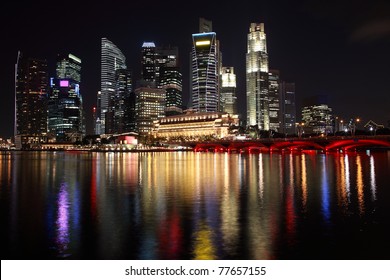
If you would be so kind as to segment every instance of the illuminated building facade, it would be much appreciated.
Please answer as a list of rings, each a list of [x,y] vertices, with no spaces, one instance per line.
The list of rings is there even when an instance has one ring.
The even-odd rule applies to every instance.
[[[178,57],[178,48],[176,47],[172,47],[168,46],[170,47],[157,47],[156,50],[156,59],[155,63],[156,67],[156,81],[157,87],[161,88],[162,86],[162,82],[164,71],[165,69],[172,68],[176,68],[176,71],[179,72]],[[182,78],[181,76],[180,74],[180,78]]]
[[[286,82],[281,80],[280,85],[280,111],[281,123],[280,132],[284,134],[292,135],[296,133],[295,129],[296,121],[296,115],[295,92],[295,83]]]
[[[21,148],[24,145],[30,142],[39,142],[44,141],[41,137],[46,135],[47,131],[47,103],[48,81],[48,70],[46,60],[31,58],[25,56],[20,52],[18,52],[15,68],[15,139],[18,143],[17,148]]]
[[[161,88],[165,90],[166,96],[166,108],[165,110],[166,116],[173,115],[182,114],[182,75],[178,67],[162,67],[160,70],[161,77],[160,84]]]
[[[102,38],[101,41],[101,97],[100,103],[101,103],[99,115],[100,115],[100,120],[97,121],[101,124],[99,130],[103,133],[112,133],[114,129],[113,125],[113,119],[115,108],[115,97],[117,70],[120,69],[127,69],[125,62],[126,59],[121,50],[113,43],[106,38]],[[106,115],[112,119],[106,120]]]
[[[191,35],[193,43],[191,58],[191,76],[190,74],[191,82],[191,96],[192,108],[198,112],[217,112],[221,110],[220,105],[220,84],[221,58],[221,54],[219,50],[219,42],[217,41],[215,32],[204,32]],[[211,24],[200,24],[201,29],[200,32],[211,29]]]
[[[85,120],[83,108],[83,99],[80,91],[81,71],[81,60],[77,57],[71,54],[64,56],[60,56],[58,59],[56,71],[57,75],[56,78],[51,78],[50,83],[50,91],[48,105],[48,129],[50,136],[55,138],[56,142],[69,142],[82,141],[83,136],[85,135]]]
[[[238,126],[239,122],[238,115],[234,115],[218,112],[193,112],[189,109],[188,113],[179,115],[166,117],[155,121],[153,133],[155,137],[161,137],[169,139],[181,137],[186,137],[190,139],[197,139],[204,136],[212,136],[218,138],[223,138],[229,135],[229,127],[232,125]]]
[[[266,34],[264,30],[264,23],[251,23],[248,36],[246,60],[246,85],[247,107],[247,125],[252,126],[256,125],[261,130],[270,130],[269,111],[269,102],[268,98],[269,84],[268,74],[269,70],[268,63],[268,56],[266,42]]]
[[[142,84],[147,86],[164,89],[166,93],[166,114],[169,115],[182,114],[182,74],[179,68],[178,61],[178,47],[158,47],[152,42],[144,42],[142,48]]]
[[[269,73],[269,90],[268,94],[269,104],[269,129],[278,132],[280,131],[280,122],[281,124],[280,115],[280,97],[279,90],[280,78],[280,74],[278,70],[270,70]]]
[[[115,84],[116,86],[115,91],[115,95],[113,104],[114,110],[112,110],[113,117],[106,118],[109,120],[113,120],[113,123],[109,125],[112,129],[112,133],[121,133],[133,131],[134,127],[131,126],[129,118],[131,114],[129,111],[131,107],[130,104],[130,95],[132,91],[132,74],[130,70],[126,69],[117,69],[116,72]]]
[[[237,102],[236,91],[236,75],[234,72],[234,67],[222,67],[221,80],[222,80],[221,87],[221,111],[224,112],[231,114],[236,114],[237,112],[237,107],[236,100]]]
[[[155,83],[156,81],[156,47],[154,42],[144,42],[141,49],[141,67],[142,65],[141,71],[141,75],[143,80],[147,82]]]
[[[332,113],[332,108],[329,107],[327,103],[326,96],[319,95],[305,100],[305,105],[302,110],[302,120],[304,124],[304,129],[305,133],[325,134],[333,132],[334,125],[333,124],[334,119]]]
[[[137,127],[139,135],[146,135],[152,131],[153,126],[153,122],[165,116],[165,100],[166,98],[164,89],[160,89],[148,87],[140,87],[135,90],[135,96],[136,100],[135,105],[135,110],[137,118]]]

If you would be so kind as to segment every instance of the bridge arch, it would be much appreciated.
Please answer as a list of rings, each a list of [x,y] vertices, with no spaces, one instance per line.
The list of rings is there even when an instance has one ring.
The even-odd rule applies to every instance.
[[[384,140],[372,139],[349,139],[345,140],[341,140],[335,141],[325,147],[327,151],[341,149],[348,150],[359,147],[379,147],[377,146],[384,147],[389,147],[390,149],[390,142]]]
[[[302,149],[306,148],[310,148],[320,150],[324,150],[324,147],[314,142],[310,141],[290,141],[286,142],[278,142],[271,145],[270,150],[272,151],[276,149],[277,150],[281,150],[287,148],[302,148]]]

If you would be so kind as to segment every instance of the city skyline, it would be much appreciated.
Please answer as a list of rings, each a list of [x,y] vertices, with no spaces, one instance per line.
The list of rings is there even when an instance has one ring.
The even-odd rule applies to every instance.
[[[0,85],[4,96],[1,111],[2,124],[0,130],[0,137],[9,137],[13,135],[14,118],[14,68],[18,50],[32,57],[48,60],[50,77],[54,75],[55,56],[59,53],[72,53],[83,60],[81,91],[85,100],[85,110],[88,120],[87,132],[91,133],[92,107],[96,105],[96,96],[100,86],[100,39],[106,37],[122,50],[135,77],[140,76],[140,52],[143,41],[152,41],[161,46],[169,45],[178,46],[183,74],[183,105],[189,105],[189,62],[191,46],[191,35],[198,32],[199,18],[203,17],[213,22],[213,31],[217,33],[223,58],[223,65],[234,67],[237,78],[237,96],[238,110],[244,120],[246,110],[245,67],[246,39],[250,22],[264,22],[269,56],[269,69],[279,69],[281,80],[296,83],[297,119],[301,119],[302,100],[307,97],[319,94],[326,94],[335,114],[344,117],[360,117],[365,123],[371,119],[386,125],[390,117],[389,86],[386,81],[390,56],[387,52],[390,43],[389,12],[390,6],[383,1],[374,1],[361,6],[350,7],[347,2],[330,2],[324,6],[310,6],[308,2],[274,4],[250,1],[247,7],[244,2],[235,12],[213,3],[207,10],[195,7],[190,11],[178,9],[172,19],[162,16],[169,8],[157,2],[151,10],[151,20],[146,20],[141,24],[135,24],[142,20],[142,16],[138,16],[136,11],[145,9],[142,3],[128,7],[120,0],[113,4],[123,5],[124,10],[132,9],[132,16],[125,17],[125,11],[118,11],[118,21],[111,24],[99,17],[105,12],[97,7],[81,6],[66,25],[54,25],[34,22],[26,28],[24,16],[39,10],[46,11],[48,21],[64,17],[59,10],[42,2],[33,4],[27,3],[18,8],[18,14],[11,13],[5,16],[5,21],[1,26],[7,39],[12,39],[6,46],[6,57],[1,72],[2,81]],[[174,6],[182,8],[183,4],[178,3]],[[116,10],[108,7],[107,13]],[[40,40],[38,34],[45,34]]]

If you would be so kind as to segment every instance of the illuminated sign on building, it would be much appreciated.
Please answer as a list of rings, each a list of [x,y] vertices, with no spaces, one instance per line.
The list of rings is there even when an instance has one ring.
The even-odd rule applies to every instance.
[[[69,87],[69,81],[67,80],[61,80],[60,83],[60,87]]]
[[[211,42],[209,40],[206,40],[202,41],[198,41],[196,42],[196,46],[201,46],[210,45]]]

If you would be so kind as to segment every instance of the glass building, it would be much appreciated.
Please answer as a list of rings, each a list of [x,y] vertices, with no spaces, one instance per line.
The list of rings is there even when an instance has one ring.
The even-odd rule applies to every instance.
[[[64,56],[59,56],[58,58],[56,70],[56,78],[51,78],[50,83],[50,91],[48,105],[48,129],[51,136],[55,138],[56,142],[71,142],[82,141],[83,136],[85,136],[85,119],[83,107],[83,99],[80,91],[81,73],[81,60],[77,57],[71,54]]]
[[[147,82],[150,82],[155,83],[156,81],[156,47],[154,42],[144,42],[142,46],[142,58],[141,65],[142,63],[141,73],[142,79]]]
[[[295,83],[286,82],[281,80],[280,85],[280,115],[281,123],[280,132],[284,134],[292,135],[296,133],[295,129],[296,123],[296,115],[295,92]]]
[[[48,81],[48,69],[46,60],[27,57],[20,52],[18,52],[15,68],[15,140],[17,141],[22,138],[18,137],[24,135],[25,142],[33,141],[34,142],[40,142],[44,140],[40,136],[46,135],[47,131],[47,103]],[[21,146],[30,143],[22,143],[19,141],[18,148],[21,148]]]
[[[221,104],[222,112],[225,112],[231,114],[236,114],[237,112],[237,107],[236,100],[237,102],[236,91],[236,75],[234,72],[234,67],[222,67],[221,80],[222,80],[221,87]]]
[[[135,96],[136,100],[135,105],[135,110],[137,118],[137,128],[140,135],[146,136],[152,131],[153,127],[153,122],[165,116],[165,102],[166,98],[164,89],[153,88],[149,87],[140,87],[135,90]]]
[[[280,131],[280,121],[281,123],[280,116],[280,97],[279,90],[280,78],[280,74],[278,70],[270,70],[269,73],[269,90],[268,94],[269,104],[269,129],[278,132]]]
[[[193,45],[192,50],[191,69],[191,94],[192,108],[199,112],[218,112],[220,108],[219,70],[219,54],[217,41],[215,32],[210,32],[206,33],[192,34]]]
[[[251,23],[248,36],[246,60],[246,85],[247,107],[247,125],[252,126],[256,125],[260,130],[270,130],[269,109],[269,104],[268,93],[269,89],[268,64],[268,56],[266,42],[266,34],[264,28],[264,23]]]
[[[130,95],[132,91],[132,74],[130,70],[126,69],[117,69],[116,74],[116,84],[113,115],[113,118],[107,118],[113,120],[113,123],[109,125],[113,128],[113,133],[121,133],[134,131],[135,127],[131,126],[129,118],[130,112],[127,111],[131,110],[130,106]]]
[[[327,103],[327,97],[324,95],[317,95],[310,98],[307,98],[304,102],[304,106],[302,110],[302,120],[304,124],[304,129],[305,133],[314,134],[327,134],[333,132],[334,124],[333,126],[334,119],[332,113],[332,108],[329,107]]]
[[[161,88],[165,90],[166,98],[166,102],[165,115],[168,116],[180,114],[182,113],[182,75],[178,67],[162,67],[160,70],[160,75],[161,79],[160,82]]]
[[[115,97],[117,70],[120,69],[126,69],[125,57],[120,49],[113,43],[106,38],[101,38],[101,89],[100,112],[97,113],[100,115],[100,120],[97,121],[101,124],[99,129],[101,133],[112,133],[115,129],[110,125],[106,125],[106,123],[113,124],[113,119],[115,107]],[[106,115],[112,119],[106,121]]]

